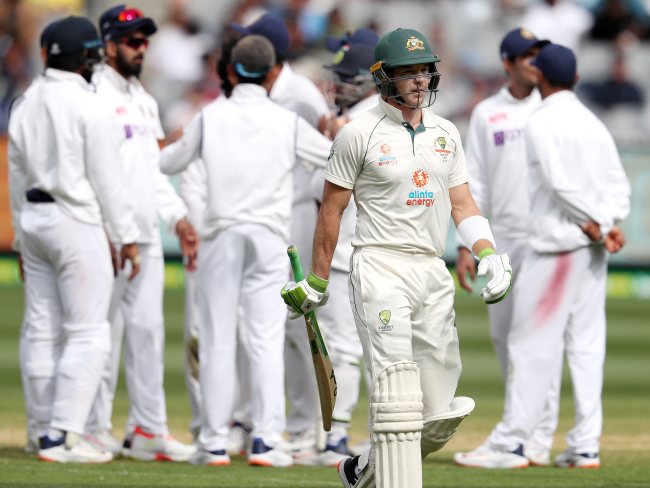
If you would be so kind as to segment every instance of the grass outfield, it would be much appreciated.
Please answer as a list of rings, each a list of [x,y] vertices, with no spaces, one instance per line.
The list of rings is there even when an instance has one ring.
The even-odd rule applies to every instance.
[[[650,301],[610,300],[608,307],[609,325],[604,400],[605,417],[601,456],[603,467],[599,470],[562,470],[551,468],[535,468],[513,471],[491,471],[455,467],[450,459],[455,451],[472,449],[482,442],[501,415],[503,389],[496,359],[489,343],[485,310],[481,301],[462,295],[457,302],[458,323],[464,367],[458,393],[476,398],[477,409],[462,425],[458,434],[444,450],[424,461],[424,487],[644,487],[650,485],[650,432],[648,362]],[[215,468],[166,463],[145,463],[123,460],[100,466],[60,465],[39,462],[21,451],[25,438],[23,403],[18,364],[18,338],[23,302],[21,289],[0,288],[0,447],[0,487],[166,486],[185,487],[201,486],[238,488],[259,487],[341,487],[334,469],[294,467],[285,469],[254,468],[247,466],[244,459],[235,459],[231,467]],[[169,291],[166,295],[167,342],[166,351],[166,387],[170,428],[179,439],[188,441],[189,410],[182,373],[182,291]],[[563,437],[572,424],[572,405],[570,384],[565,373],[560,421],[553,454],[560,452],[565,446]],[[115,406],[115,432],[121,435],[127,412],[127,400],[122,376]],[[365,395],[355,413],[353,443],[365,436],[366,402]]]

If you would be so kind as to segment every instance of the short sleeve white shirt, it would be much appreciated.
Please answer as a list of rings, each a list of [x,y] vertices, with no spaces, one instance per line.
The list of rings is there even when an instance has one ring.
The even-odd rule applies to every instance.
[[[352,189],[358,209],[358,217],[353,247],[378,246],[409,252],[443,254],[451,212],[449,188],[469,182],[463,149],[458,131],[452,123],[436,115],[429,109],[424,109],[422,122],[415,131],[403,120],[401,111],[381,100],[378,106],[352,121],[340,130],[333,144],[324,178],[332,183],[345,188]]]

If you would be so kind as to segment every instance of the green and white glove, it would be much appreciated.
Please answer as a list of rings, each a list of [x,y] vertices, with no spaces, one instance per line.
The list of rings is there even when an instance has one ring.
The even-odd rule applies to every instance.
[[[317,276],[311,271],[306,278],[298,282],[291,281],[284,286],[281,291],[281,295],[289,310],[289,318],[293,319],[299,316],[311,311],[317,307],[325,305],[329,297],[329,293],[327,289],[328,281]]]
[[[479,252],[478,257],[480,261],[477,270],[477,276],[481,277],[486,276],[488,281],[480,293],[483,300],[488,304],[498,303],[505,298],[511,289],[512,279],[512,270],[509,258],[507,254],[501,254],[497,255],[494,249],[486,248]]]

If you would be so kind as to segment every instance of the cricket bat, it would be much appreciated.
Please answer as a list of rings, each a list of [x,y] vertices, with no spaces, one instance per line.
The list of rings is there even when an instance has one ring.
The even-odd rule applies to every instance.
[[[322,337],[314,311],[310,311],[304,315],[305,322],[313,360],[320,401],[323,426],[324,430],[329,432],[331,430],[332,416],[337,394],[337,386],[335,374],[328,353],[325,343]],[[295,282],[301,281],[304,277],[304,273],[299,257],[297,248],[292,245],[287,250],[291,264]]]

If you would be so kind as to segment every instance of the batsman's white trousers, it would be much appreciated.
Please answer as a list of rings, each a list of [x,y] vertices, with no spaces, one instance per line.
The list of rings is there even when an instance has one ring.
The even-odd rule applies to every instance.
[[[163,383],[164,365],[164,331],[163,308],[164,266],[161,244],[140,244],[141,268],[137,276],[129,283],[130,266],[119,272],[114,284],[109,315],[113,348],[110,359],[106,362],[102,380],[87,431],[92,431],[111,428],[112,408],[118,376],[121,347],[124,342],[124,364],[130,404],[126,431],[130,432],[138,425],[151,434],[164,435],[168,434],[165,396]]]
[[[330,273],[328,289],[330,293],[328,303],[317,311],[318,322],[325,337],[328,350],[337,378],[337,397],[332,418],[336,421],[350,422],[353,412],[358,400],[361,374],[360,369],[360,362],[363,355],[363,350],[358,336],[349,298],[349,273],[338,270],[332,269]]]
[[[287,416],[287,430],[292,433],[296,433],[317,428],[317,421],[320,410],[311,352],[303,317],[292,320],[287,320],[284,360],[285,360],[286,390],[289,407],[289,412]],[[306,275],[311,268],[312,248],[317,212],[316,202],[312,200],[297,202],[292,208],[291,231],[291,243],[297,247],[300,255],[301,263]],[[288,275],[287,279],[293,279],[292,275]]]
[[[525,239],[511,239],[495,234],[495,239],[499,247],[499,252],[508,254],[513,270],[513,288],[507,297],[498,303],[487,306],[490,325],[490,333],[494,348],[499,360],[504,381],[508,381],[508,365],[507,340],[509,332],[519,326],[519,322],[513,322],[513,305],[517,291],[516,284],[520,278],[520,273],[525,257],[527,246]],[[551,383],[549,387],[546,406],[540,419],[539,424],[534,430],[531,438],[527,441],[526,445],[537,450],[550,450],[553,443],[553,435],[557,427],[559,411],[559,404],[561,381],[561,377],[557,376]]]
[[[280,441],[285,423],[283,344],[287,311],[278,294],[286,280],[289,267],[285,241],[265,227],[253,224],[241,224],[223,230],[214,239],[202,241],[198,265],[200,325],[200,378],[204,417],[199,439],[200,444],[207,450],[225,450],[236,393],[236,354],[238,321],[246,331],[251,374],[251,399],[252,435],[263,439],[266,445],[274,446]],[[241,317],[237,311],[241,304]]]
[[[576,424],[567,437],[568,446],[578,452],[598,452],[602,423],[601,394],[602,390],[606,332],[605,305],[607,266],[607,254],[602,247],[588,247],[561,254],[540,254],[528,251],[515,286],[514,321],[518,326],[512,329],[508,338],[508,352],[510,371],[503,418],[491,434],[490,445],[510,451],[528,440],[543,414],[553,382],[561,375],[563,352],[566,351],[573,384]]]
[[[39,426],[38,436],[44,435],[46,427],[82,434],[100,381],[102,369],[110,350],[110,331],[107,319],[111,289],[113,280],[108,243],[102,227],[81,222],[63,213],[55,203],[24,203],[21,214],[22,244],[21,250],[25,275],[25,308],[23,338],[21,354],[25,371],[27,408]]]
[[[375,383],[379,374],[388,367],[399,362],[414,361],[419,365],[424,408],[423,413],[424,422],[435,415],[448,411],[456,389],[461,370],[458,337],[454,321],[455,315],[453,308],[455,288],[453,280],[442,259],[433,255],[414,254],[380,248],[356,248],[353,254],[349,296],[366,363]]]
[[[190,424],[190,430],[195,433],[200,428],[202,420],[201,404],[202,404],[199,378],[194,375],[191,365],[189,345],[191,341],[199,341],[200,317],[198,306],[198,296],[197,271],[185,271],[184,275],[185,282],[184,323],[184,335],[185,357],[184,365],[185,379],[192,416]]]

